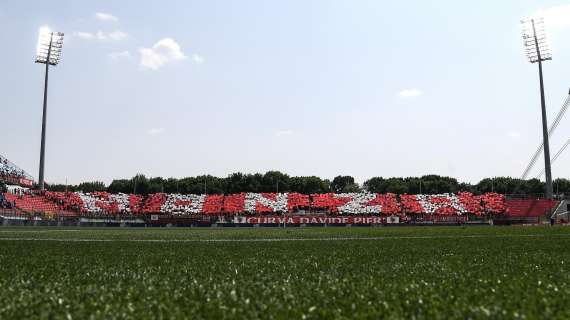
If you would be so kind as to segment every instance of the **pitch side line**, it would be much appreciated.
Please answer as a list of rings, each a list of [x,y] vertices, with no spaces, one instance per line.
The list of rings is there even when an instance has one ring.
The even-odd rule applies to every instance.
[[[40,238],[9,237],[5,238],[0,237],[0,241],[35,241],[58,242],[122,242],[153,243],[208,243],[231,242],[282,242],[305,241],[370,241],[393,240],[436,239],[462,239],[485,238],[493,239],[500,238],[549,238],[553,237],[566,238],[570,237],[570,234],[555,234],[551,235],[539,234],[529,234],[525,235],[479,235],[435,236],[397,236],[375,237],[340,237],[318,238],[269,238],[247,239],[90,239],[80,238],[76,239]]]

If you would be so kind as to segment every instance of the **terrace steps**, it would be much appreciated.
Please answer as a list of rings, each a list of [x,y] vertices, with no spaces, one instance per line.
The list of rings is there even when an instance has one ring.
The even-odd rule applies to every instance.
[[[41,212],[44,213],[57,213],[62,211],[61,207],[42,196],[26,195],[17,195],[9,193],[6,193],[5,196],[8,201],[17,203],[15,207],[27,213]]]
[[[550,213],[558,205],[558,201],[554,200],[540,199],[511,199],[505,201],[508,209],[508,215],[514,217],[540,217]]]

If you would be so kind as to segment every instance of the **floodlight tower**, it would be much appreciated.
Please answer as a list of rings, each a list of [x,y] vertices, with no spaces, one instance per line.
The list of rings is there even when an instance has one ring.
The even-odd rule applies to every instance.
[[[527,56],[531,63],[538,63],[539,71],[542,117],[543,137],[545,164],[546,188],[546,199],[553,199],[553,189],[551,167],[550,150],[549,145],[548,126],[546,110],[546,105],[544,87],[542,62],[552,59],[552,54],[548,45],[544,23],[544,19],[540,17],[537,18],[532,18],[521,21],[523,26],[523,38]]]
[[[47,27],[40,28],[37,46],[36,58],[35,63],[45,64],[45,79],[44,86],[43,109],[42,123],[41,144],[40,156],[39,179],[39,186],[40,190],[45,190],[44,181],[45,148],[46,125],[47,109],[48,76],[49,74],[49,66],[56,66],[60,61],[63,42],[64,34],[59,32],[53,32]]]

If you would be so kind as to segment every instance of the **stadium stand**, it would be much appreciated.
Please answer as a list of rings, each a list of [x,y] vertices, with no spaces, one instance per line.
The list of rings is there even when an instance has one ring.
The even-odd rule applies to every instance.
[[[0,156],[0,174],[1,176],[18,178],[28,178],[30,177],[26,172],[19,168],[7,159],[1,155]]]
[[[83,209],[83,202],[78,194],[73,192],[46,192],[45,197],[49,200],[55,203],[60,206],[63,210],[81,212],[85,212]]]
[[[526,199],[522,200],[516,199],[511,199],[505,201],[505,206],[508,207],[507,213],[513,217],[539,217],[551,212],[556,206],[558,202],[554,200],[540,199]]]
[[[367,193],[323,194],[304,195],[296,193],[246,193],[227,195],[215,195],[151,194],[144,199],[140,195],[120,194],[111,194],[104,192],[87,193],[77,192],[47,192],[43,195],[27,194],[21,195],[7,194],[8,201],[16,201],[16,206],[26,211],[40,212],[72,211],[80,213],[102,215],[106,214],[117,215],[159,214],[177,216],[208,215],[267,215],[298,212],[323,213],[341,216],[351,216],[362,215],[366,216],[417,215],[440,216],[483,215],[495,215],[505,213],[507,207],[504,196],[492,193],[476,196],[470,193],[427,195],[404,195]]]
[[[5,198],[4,194],[0,193],[0,208],[5,209],[12,209],[13,205],[11,204],[14,203],[9,201]]]
[[[16,167],[10,162],[5,158],[0,155],[0,175],[4,176],[17,177],[24,177],[26,173],[22,170]]]
[[[16,207],[26,212],[31,213],[37,212],[55,214],[63,211],[63,208],[48,199],[48,198],[31,194],[24,194],[18,195],[7,193],[5,195],[6,200],[16,204]]]
[[[215,214],[223,211],[224,197],[223,195],[210,195],[206,197],[202,210],[203,213],[208,215],[212,214],[213,215]]]
[[[174,215],[183,215],[198,214],[202,212],[203,206],[207,195],[189,195],[173,194],[169,194],[166,199],[164,203],[161,207],[161,212],[166,212],[170,213]]]
[[[153,213],[160,212],[163,204],[166,202],[167,195],[163,193],[159,193],[157,194],[152,194],[148,196],[146,201],[145,202],[142,209],[142,213]]]
[[[81,212],[96,213],[123,214],[127,214],[140,212],[142,205],[142,197],[138,195],[121,194],[110,194],[105,192],[85,193],[80,192],[75,194],[80,198],[81,202],[75,196],[75,203],[83,203],[83,207],[81,207]]]
[[[127,194],[112,194],[104,192],[87,193],[77,192],[47,192],[40,194],[31,192],[28,188],[33,184],[33,178],[0,154],[0,179],[8,184],[8,193],[0,195],[0,209],[16,208],[29,213],[65,214],[71,212],[94,215],[129,215],[156,214],[182,217],[201,215],[209,216],[226,215],[269,215],[290,213],[325,214],[336,216],[419,216],[448,217],[470,215],[480,216],[497,215],[516,217],[542,217],[556,208],[558,201],[541,199],[506,199],[502,194],[490,193],[477,196],[467,192],[452,194],[425,195],[358,193],[336,194],[332,193],[304,195],[297,193],[245,193],[226,195],[193,195],[157,193],[146,196]]]
[[[0,154],[0,179],[9,183],[28,186],[26,187],[31,187],[33,183],[33,178],[23,170],[18,167]]]
[[[245,197],[245,193],[240,193],[242,194],[238,194],[228,195],[224,197],[223,212],[226,213],[232,214],[243,213],[244,211]]]

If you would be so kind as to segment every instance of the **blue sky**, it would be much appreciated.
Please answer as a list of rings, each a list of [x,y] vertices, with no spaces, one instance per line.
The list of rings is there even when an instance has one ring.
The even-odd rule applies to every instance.
[[[353,175],[361,182],[372,176],[450,175],[473,183],[484,177],[504,175],[520,176],[541,138],[539,93],[536,66],[527,63],[522,46],[520,19],[544,9],[550,22],[548,32],[555,59],[545,65],[549,117],[551,121],[568,94],[570,59],[570,3],[566,1],[318,1],[50,1],[4,0],[0,4],[0,42],[11,47],[2,51],[3,68],[0,83],[2,133],[0,153],[36,177],[38,169],[43,81],[43,68],[33,63],[38,30],[43,24],[66,34],[62,63],[50,72],[46,174],[48,182],[106,181],[141,173],[151,176],[179,177],[207,174],[224,176],[232,172],[263,172],[274,169],[294,175],[316,175],[329,179],[339,174]],[[551,141],[553,155],[570,137],[570,119],[564,119]],[[570,150],[553,165],[553,176],[570,178]]]

